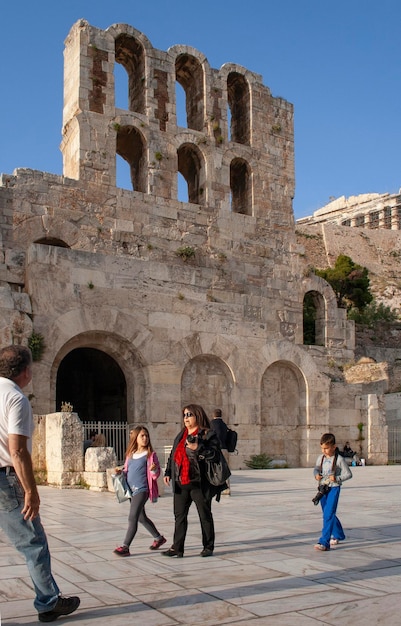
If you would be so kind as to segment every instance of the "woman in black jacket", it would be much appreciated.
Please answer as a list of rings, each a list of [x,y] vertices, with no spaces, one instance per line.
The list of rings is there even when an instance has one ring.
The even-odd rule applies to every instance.
[[[205,458],[212,460],[220,458],[220,447],[218,439],[214,431],[210,429],[210,422],[204,410],[200,405],[190,404],[184,407],[182,411],[184,427],[175,439],[165,472],[164,481],[167,486],[171,482],[174,498],[174,506],[175,526],[173,543],[169,550],[162,552],[165,556],[182,558],[184,551],[184,546],[188,525],[188,515],[191,504],[195,501],[201,525],[203,549],[200,555],[206,557],[213,555],[215,536],[211,504],[212,498],[219,495],[226,485],[218,487],[211,485],[206,478]]]

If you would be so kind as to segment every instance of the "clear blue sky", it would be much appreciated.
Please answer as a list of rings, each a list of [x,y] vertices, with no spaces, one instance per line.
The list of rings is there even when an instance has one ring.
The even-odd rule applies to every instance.
[[[81,17],[102,30],[115,23],[127,23],[144,33],[155,48],[166,50],[174,44],[190,45],[205,54],[211,66],[217,69],[226,62],[237,63],[261,75],[274,96],[280,96],[293,103],[295,110],[295,145],[296,189],[294,211],[297,218],[310,214],[334,197],[356,195],[362,193],[396,193],[401,186],[400,158],[401,140],[401,49],[400,40],[401,0],[236,0],[108,0],[40,0],[36,2],[21,0],[3,3],[0,11],[1,33],[0,41],[1,69],[0,114],[0,172],[11,174],[16,167],[25,167],[57,174],[63,173],[60,149],[63,99],[63,57],[64,41],[72,25]]]

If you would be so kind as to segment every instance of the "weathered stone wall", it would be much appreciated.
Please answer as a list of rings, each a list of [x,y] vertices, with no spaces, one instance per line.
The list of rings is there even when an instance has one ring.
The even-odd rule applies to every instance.
[[[241,467],[250,455],[263,452],[294,465],[313,465],[323,430],[340,428],[346,440],[361,418],[354,402],[348,426],[339,411],[352,405],[353,389],[341,378],[341,391],[333,400],[331,362],[338,368],[354,358],[354,326],[336,306],[334,293],[325,281],[308,273],[309,253],[324,255],[323,247],[308,245],[323,240],[322,233],[296,237],[292,207],[294,187],[293,105],[272,95],[259,76],[233,63],[213,70],[200,52],[186,46],[175,46],[166,52],[154,49],[145,36],[128,25],[115,25],[103,32],[79,20],[66,39],[63,126],[63,176],[20,169],[1,177],[0,196],[1,262],[0,267],[0,343],[26,342],[33,328],[45,337],[46,348],[42,359],[34,364],[33,407],[38,415],[55,412],[58,368],[68,354],[78,348],[95,348],[111,356],[120,367],[127,385],[128,422],[148,424],[156,451],[172,441],[181,426],[180,407],[189,402],[201,403],[209,414],[218,405],[229,424],[239,432],[239,454],[231,457],[233,468]],[[303,298],[309,291],[319,294],[322,303],[318,346],[303,346]],[[117,60],[132,72],[127,76],[129,99],[127,111],[114,107],[114,65]],[[187,128],[176,127],[175,79],[183,82],[190,103]],[[117,153],[129,163],[134,191],[116,188],[116,165]],[[177,171],[186,176],[190,202],[177,201]],[[333,233],[330,255],[334,255],[339,244]],[[189,258],[179,253],[182,246],[193,251]],[[228,106],[236,123],[228,127]],[[128,63],[131,54],[136,55],[136,63]]]

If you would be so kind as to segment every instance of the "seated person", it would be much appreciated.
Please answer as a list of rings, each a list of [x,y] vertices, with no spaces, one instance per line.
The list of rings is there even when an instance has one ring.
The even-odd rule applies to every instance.
[[[350,448],[349,442],[346,442],[343,448],[343,450],[342,454],[346,460],[349,466],[350,465],[360,465],[360,461],[359,457],[357,453]]]
[[[344,444],[343,451],[343,456],[345,457],[352,458],[355,454],[355,453],[351,448],[348,441]]]
[[[98,433],[95,437],[93,443],[93,447],[105,447],[106,445],[106,438],[104,434],[102,433]]]
[[[95,430],[91,430],[89,434],[89,438],[86,440],[84,440],[84,445],[83,443],[84,449],[84,455],[88,448],[93,446],[96,435],[97,434]]]

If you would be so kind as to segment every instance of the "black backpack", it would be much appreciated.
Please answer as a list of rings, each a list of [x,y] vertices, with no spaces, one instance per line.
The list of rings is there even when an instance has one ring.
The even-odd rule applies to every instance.
[[[229,428],[227,428],[226,441],[227,451],[231,453],[236,451],[236,448],[238,436],[237,432]]]

